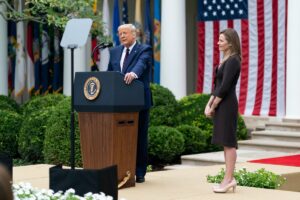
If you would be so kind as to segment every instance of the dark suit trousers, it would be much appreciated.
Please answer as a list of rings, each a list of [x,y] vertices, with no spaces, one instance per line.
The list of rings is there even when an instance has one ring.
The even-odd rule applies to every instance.
[[[144,177],[146,173],[148,158],[148,135],[149,117],[149,109],[147,109],[139,112],[139,117],[138,136],[137,150],[136,169],[136,176],[139,177]]]

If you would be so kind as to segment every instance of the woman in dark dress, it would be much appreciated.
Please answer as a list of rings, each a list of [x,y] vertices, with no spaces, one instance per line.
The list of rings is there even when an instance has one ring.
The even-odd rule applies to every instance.
[[[228,28],[220,33],[218,43],[220,52],[223,52],[223,58],[217,68],[216,66],[215,74],[214,89],[208,102],[205,109],[205,115],[208,117],[212,117],[213,121],[213,132],[212,143],[224,146],[224,153],[226,169],[224,178],[221,184],[213,187],[213,191],[219,193],[224,193],[232,188],[234,192],[236,187],[236,182],[233,176],[236,160],[237,137],[236,136],[238,113],[238,102],[236,94],[236,86],[240,73],[241,53],[239,36],[235,30]]]

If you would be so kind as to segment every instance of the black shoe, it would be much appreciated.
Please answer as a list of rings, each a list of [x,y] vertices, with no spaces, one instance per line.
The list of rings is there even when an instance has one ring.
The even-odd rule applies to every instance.
[[[141,183],[145,182],[145,178],[143,177],[136,177],[136,183]]]

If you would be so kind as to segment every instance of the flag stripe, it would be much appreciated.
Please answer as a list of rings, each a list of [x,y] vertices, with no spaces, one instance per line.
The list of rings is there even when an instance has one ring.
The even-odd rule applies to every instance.
[[[220,20],[219,22],[220,26],[219,28],[221,32],[222,31],[228,28],[229,24],[229,20]],[[223,54],[221,51],[219,54],[219,60],[222,60],[223,56]],[[219,51],[218,48],[217,50]],[[218,41],[218,38],[217,39]]]
[[[258,66],[257,64],[258,72],[257,78],[256,93],[255,102],[254,106],[253,115],[259,115],[261,107],[263,90],[264,67],[265,62],[264,57],[264,53],[265,49],[264,47],[265,43],[264,36],[265,38],[264,27],[264,4],[263,0],[258,0],[257,3],[257,16],[258,39],[257,37],[258,43]]]
[[[264,69],[263,89],[263,93],[261,105],[260,115],[265,116],[267,116],[269,112],[270,106],[271,93],[272,81],[272,63],[273,51],[272,53],[273,46],[273,42],[274,35],[272,29],[273,20],[272,17],[273,12],[272,10],[272,6],[268,6],[272,4],[272,0],[265,0],[264,3],[264,17],[265,21],[264,26],[264,33],[265,31],[264,39],[265,43],[264,44],[264,53],[264,65],[263,69]]]
[[[258,34],[257,25],[257,11],[256,2],[254,1],[249,1],[248,7],[249,23],[249,34],[248,32],[249,38],[249,67],[248,80],[248,84],[247,95],[246,105],[246,109],[244,114],[249,115],[251,115],[253,110],[256,93],[255,92],[256,88],[257,72],[258,60],[257,56],[258,48],[257,37],[258,39],[257,32]]]
[[[33,47],[33,25],[30,21],[27,26],[27,89],[29,93],[34,89],[34,82],[35,84],[34,75],[34,64]]]
[[[120,24],[119,7],[119,2],[118,0],[114,0],[114,4],[113,19],[113,31],[112,29],[113,35],[113,41],[115,46],[119,45],[120,43],[118,35],[118,28]]]
[[[286,18],[287,10],[287,4],[283,1],[278,1],[278,7],[277,5],[278,13],[278,18],[277,16],[278,24],[278,32],[277,43],[278,47],[277,54],[277,65],[278,63],[277,70],[277,98],[276,115],[279,116],[284,116],[285,112],[285,95],[286,97],[285,90],[286,86],[285,88],[286,62],[286,32],[287,16]]]
[[[205,37],[206,35],[205,42],[204,48],[205,46],[204,54],[205,56],[204,61],[205,65],[204,74],[205,79],[204,84],[204,93],[210,93],[212,89],[211,84],[213,76],[212,77],[213,71],[213,30],[213,24],[212,22],[209,22],[205,23],[205,35],[204,33]]]
[[[161,0],[155,0],[154,3],[154,35],[153,40],[154,46],[153,44],[154,56],[154,83],[160,84],[160,45],[161,41],[160,37],[161,31]],[[140,16],[139,16],[141,19],[140,9],[140,1],[135,1],[138,2],[139,2],[139,5],[137,13],[139,13]],[[136,21],[138,21],[137,19]]]
[[[17,40],[16,57],[15,76],[14,83],[15,81],[15,95],[16,97],[20,97],[23,93],[25,88],[25,79],[26,72],[25,43],[25,34],[24,23],[23,21],[19,21],[18,23],[17,21]],[[18,11],[21,12],[23,11],[23,5],[21,0],[19,0],[18,3]]]
[[[218,66],[220,62],[220,54],[218,44],[220,29],[219,23],[216,21],[214,21],[213,24],[214,28],[213,29],[214,33],[213,34],[214,38],[213,39],[213,46],[214,50],[213,57],[213,68],[212,81],[211,85],[212,83],[212,89],[213,87],[214,82],[213,84],[213,82],[215,74],[215,68],[218,67]]]
[[[240,40],[241,38],[241,34],[242,36],[241,29],[241,20],[239,19],[235,19],[237,20],[233,20],[233,27],[236,31],[238,33]],[[241,81],[240,77],[239,78],[236,85],[236,96],[239,97],[240,93],[240,83]]]
[[[204,79],[204,73],[203,73],[205,69],[204,67],[205,65],[204,61],[205,57],[204,58],[205,52],[204,54],[205,40],[205,26],[204,22],[198,22],[198,59],[198,75],[197,88],[197,92],[199,93],[203,93]]]
[[[241,66],[240,83],[239,105],[239,109],[240,113],[244,113],[245,111],[247,96],[248,81],[249,63],[249,38],[248,31],[249,27],[248,24],[248,20],[241,20],[241,28],[242,26],[241,33],[241,39],[240,37],[241,42],[242,56]]]
[[[228,20],[228,28],[234,28],[233,24],[233,20]]]
[[[273,58],[272,63],[273,61],[272,74],[272,82],[271,87],[272,85],[271,92],[271,98],[269,115],[272,116],[276,116],[277,110],[277,67],[278,65],[277,60],[278,56],[277,52],[278,46],[278,18],[277,20],[278,12],[278,2],[275,0],[271,1],[273,2],[273,49],[272,47],[273,53]]]

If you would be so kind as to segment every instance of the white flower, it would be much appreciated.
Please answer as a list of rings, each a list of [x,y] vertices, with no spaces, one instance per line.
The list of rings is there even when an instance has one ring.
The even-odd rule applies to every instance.
[[[67,200],[71,198],[75,200],[75,199],[82,200],[112,200],[114,199],[110,196],[106,196],[103,192],[97,193],[94,194],[90,192],[84,195],[84,197],[81,197],[77,195],[75,195],[75,190],[71,188],[69,189],[64,193],[61,191],[56,192],[55,194],[53,190],[50,190],[34,188],[33,188],[30,183],[24,183],[22,182],[18,184],[13,184],[12,187],[14,198],[14,200],[41,200],[39,199],[45,200],[49,200],[53,199],[52,197],[59,200]],[[125,200],[127,199],[121,198],[121,200]]]

